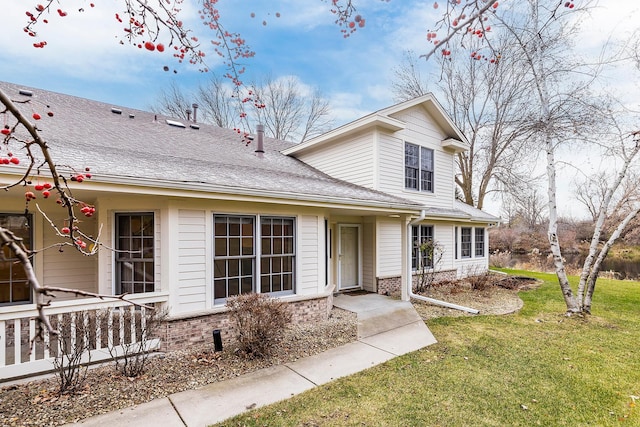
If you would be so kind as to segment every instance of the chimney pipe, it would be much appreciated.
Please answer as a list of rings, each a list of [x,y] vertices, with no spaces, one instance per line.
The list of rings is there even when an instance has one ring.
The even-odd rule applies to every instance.
[[[193,122],[196,123],[197,121],[197,114],[198,104],[194,103],[192,104],[193,112]]]
[[[264,125],[260,124],[258,124],[257,126],[256,124],[257,140],[258,138],[257,145],[257,149],[254,151],[257,153],[258,157],[262,158],[264,155]]]

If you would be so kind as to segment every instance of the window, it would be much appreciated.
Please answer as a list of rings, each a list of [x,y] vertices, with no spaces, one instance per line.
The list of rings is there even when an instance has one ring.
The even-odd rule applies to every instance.
[[[434,162],[434,154],[433,150],[410,143],[405,143],[405,188],[428,192],[434,192],[433,178]]]
[[[255,216],[231,215],[214,215],[214,304],[223,303],[228,297],[253,292],[265,293],[279,295],[293,293],[295,280],[295,222],[294,218],[262,216],[257,221]],[[258,223],[259,227],[254,226]]]
[[[418,226],[412,226],[412,240],[413,244],[412,263],[412,269],[415,270],[422,268],[422,267],[433,268],[433,246],[427,244],[433,241],[433,226],[423,225]],[[421,262],[418,264],[418,259]]]
[[[255,259],[255,237],[254,217],[238,216],[214,215],[214,302],[223,302],[227,297],[252,292],[254,283]]]
[[[1,247],[2,253],[0,256],[0,305],[27,303],[32,302],[32,293],[25,273],[22,264],[19,263],[13,252],[7,246]],[[32,238],[31,215],[0,213],[0,226],[14,233],[16,237],[21,238],[25,247],[30,250],[32,246]]]
[[[485,232],[484,228],[475,228],[475,256],[478,257],[484,257],[485,255],[484,230]]]
[[[454,258],[457,259],[458,259],[459,255],[458,254],[458,227],[454,227]]]
[[[279,218],[261,217],[261,254],[260,293],[266,293],[293,292],[294,262],[294,220],[290,218]]]
[[[155,256],[154,243],[155,238],[154,229],[154,213],[118,213],[116,217],[116,250],[115,254],[116,268],[116,293],[136,293],[153,292],[155,288],[154,260]]]
[[[460,244],[461,254],[461,258],[471,258],[472,236],[472,228],[461,227],[460,230],[461,240]]]

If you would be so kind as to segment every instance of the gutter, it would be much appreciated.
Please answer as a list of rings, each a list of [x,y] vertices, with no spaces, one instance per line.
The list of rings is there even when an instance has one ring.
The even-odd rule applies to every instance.
[[[407,265],[407,291],[408,299],[412,298],[436,305],[468,312],[474,314],[478,314],[479,310],[431,298],[416,294],[413,292],[411,263],[412,243],[411,234],[412,226],[424,220],[426,216],[426,212],[423,208],[419,217],[410,221],[407,225],[407,258],[408,256]]]

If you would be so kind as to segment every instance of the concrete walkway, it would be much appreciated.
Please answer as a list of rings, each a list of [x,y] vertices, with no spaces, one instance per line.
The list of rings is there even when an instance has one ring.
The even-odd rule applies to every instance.
[[[358,316],[358,341],[287,364],[270,367],[233,379],[216,383],[197,389],[173,394],[167,397],[129,408],[93,417],[72,425],[93,426],[116,425],[130,425],[138,427],[185,427],[200,427],[214,424],[254,408],[272,404],[339,378],[353,374],[391,359],[435,343],[435,339],[411,304],[375,294],[354,295],[342,294],[334,298],[334,306],[356,312]]]

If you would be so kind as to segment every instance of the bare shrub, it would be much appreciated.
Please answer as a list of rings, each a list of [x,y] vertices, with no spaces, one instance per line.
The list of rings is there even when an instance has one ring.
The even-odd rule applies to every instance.
[[[483,269],[475,268],[471,268],[467,273],[466,281],[468,282],[472,290],[480,291],[484,291],[490,288],[493,284],[495,280],[493,275],[490,271]]]
[[[286,303],[271,298],[262,294],[249,293],[229,298],[226,304],[230,311],[231,319],[237,324],[236,336],[239,353],[249,358],[259,358],[268,356],[274,345],[278,343],[283,336],[286,328],[291,320],[291,315]]]
[[[79,391],[86,377],[90,361],[91,339],[91,325],[95,320],[95,316],[87,312],[80,313],[69,313],[60,315],[51,322],[59,334],[49,345],[50,351],[56,355],[53,361],[54,370],[58,385],[58,394],[71,394]]]
[[[494,267],[499,268],[508,268],[512,266],[512,259],[510,251],[501,251],[497,249],[492,253],[490,255],[489,264]]]
[[[113,330],[118,331],[120,345],[109,345],[108,350],[115,364],[115,369],[124,376],[131,378],[137,377],[143,373],[149,356],[153,350],[152,341],[156,333],[165,321],[167,316],[166,310],[154,310],[141,307],[122,307],[118,309],[106,310],[100,313],[105,322],[109,315],[113,316],[112,325]]]
[[[438,242],[431,239],[424,239],[420,245],[416,245],[415,249],[418,253],[417,281],[416,288],[416,292],[421,293],[426,291],[434,284],[436,277],[436,270],[441,263],[444,253],[444,247]]]

